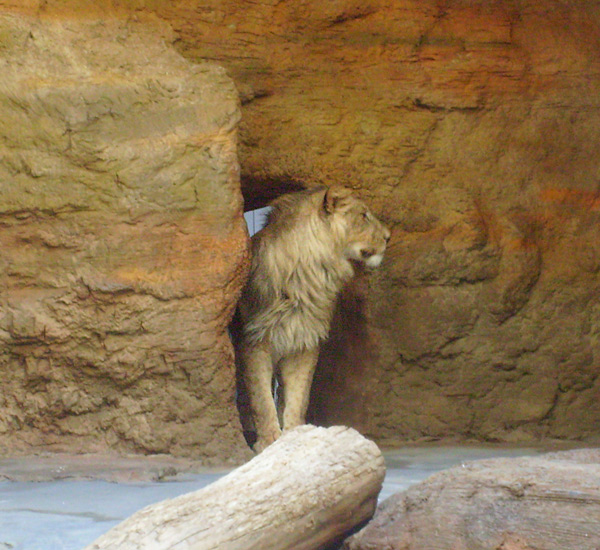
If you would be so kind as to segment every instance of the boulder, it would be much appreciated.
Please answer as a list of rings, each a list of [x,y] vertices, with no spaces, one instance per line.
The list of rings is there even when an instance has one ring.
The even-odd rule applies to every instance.
[[[365,528],[344,543],[344,550],[422,550],[434,548],[438,550],[531,550],[535,549],[554,550],[596,550],[600,544],[600,449],[583,449],[555,453],[534,457],[495,459],[472,462],[437,473],[406,491],[390,497],[379,506],[374,518]]]
[[[42,449],[69,452],[102,450],[189,455],[211,461],[238,458],[245,448],[234,404],[234,363],[226,329],[247,270],[247,234],[243,220],[235,137],[240,116],[236,89],[223,69],[212,63],[194,64],[184,59],[167,44],[173,40],[168,27],[156,21],[115,20],[42,20],[0,14],[0,136],[0,374],[3,388],[0,398],[0,447],[5,455]]]

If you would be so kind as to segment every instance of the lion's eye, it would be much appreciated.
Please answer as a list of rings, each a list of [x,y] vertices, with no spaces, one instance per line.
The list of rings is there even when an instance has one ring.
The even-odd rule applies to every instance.
[[[362,213],[362,217],[364,220],[368,220],[369,218],[369,213],[370,212],[366,211]]]

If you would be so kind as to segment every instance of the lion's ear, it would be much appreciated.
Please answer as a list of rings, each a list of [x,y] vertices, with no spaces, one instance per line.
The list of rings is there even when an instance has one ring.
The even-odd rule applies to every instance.
[[[323,207],[326,213],[330,214],[334,212],[351,194],[350,190],[342,186],[338,185],[333,185],[328,188],[325,194],[323,203]]]

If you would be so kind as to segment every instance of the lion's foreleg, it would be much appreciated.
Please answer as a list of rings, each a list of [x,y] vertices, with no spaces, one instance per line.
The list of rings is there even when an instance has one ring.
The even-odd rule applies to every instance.
[[[312,381],[318,357],[318,347],[293,354],[282,359],[279,366],[282,385],[284,405],[283,416],[283,429],[288,430],[305,423],[305,417],[308,406]]]
[[[253,448],[259,452],[275,441],[281,434],[276,408],[272,392],[273,366],[270,351],[259,346],[246,348],[243,353],[243,366],[244,379],[249,398],[251,411],[257,434],[257,441]]]

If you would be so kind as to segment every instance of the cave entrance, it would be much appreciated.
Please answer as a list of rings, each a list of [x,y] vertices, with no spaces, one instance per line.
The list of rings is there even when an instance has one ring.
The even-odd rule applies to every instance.
[[[244,200],[244,210],[247,212],[258,210],[268,205],[271,201],[284,194],[305,189],[309,186],[300,181],[292,178],[279,179],[271,178],[258,178],[245,176],[241,180],[241,190]]]
[[[244,218],[246,222],[248,229],[249,235],[251,236],[258,232],[266,224],[267,216],[271,209],[272,208],[268,206],[263,207],[248,211],[244,213]]]

